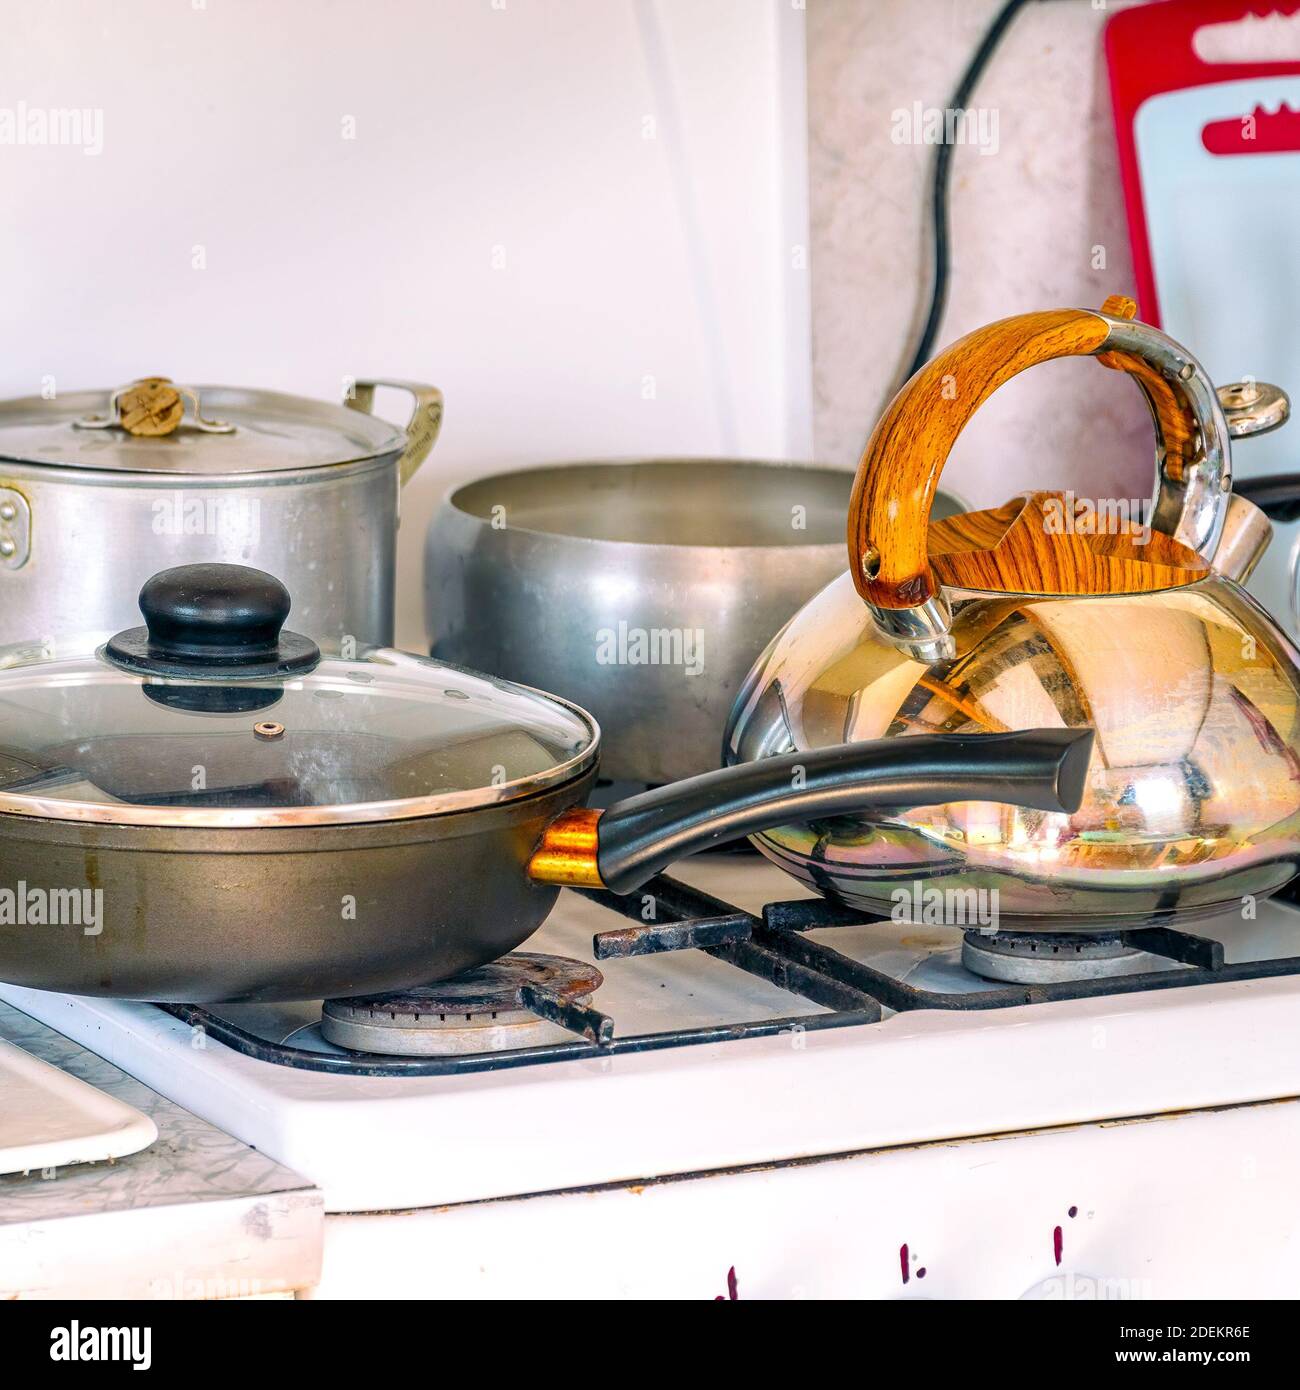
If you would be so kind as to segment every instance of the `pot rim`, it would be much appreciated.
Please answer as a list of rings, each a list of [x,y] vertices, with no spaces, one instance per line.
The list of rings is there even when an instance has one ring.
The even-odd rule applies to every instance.
[[[589,470],[631,470],[644,465],[699,468],[716,466],[737,467],[843,477],[847,489],[851,485],[855,470],[821,462],[712,455],[637,455],[549,461],[523,468],[509,469],[465,480],[446,489],[441,504],[479,526],[490,526],[488,519],[463,504],[463,496],[472,489],[490,487],[545,472],[577,474]],[[583,536],[569,531],[551,530],[525,525],[507,524],[505,531],[552,542],[589,546],[605,546],[653,551],[692,552],[718,550],[772,554],[783,552],[802,553],[817,550],[844,551],[845,540],[802,541],[786,544],[740,544],[721,541],[699,544],[669,540],[659,541],[621,540],[613,537]]]
[[[230,491],[243,488],[300,487],[337,481],[344,474],[352,478],[367,472],[397,469],[400,449],[333,463],[311,464],[297,468],[267,469],[261,471],[187,472],[95,467],[11,457],[0,452],[0,486],[11,487],[18,491],[59,484],[163,493],[204,489]]]

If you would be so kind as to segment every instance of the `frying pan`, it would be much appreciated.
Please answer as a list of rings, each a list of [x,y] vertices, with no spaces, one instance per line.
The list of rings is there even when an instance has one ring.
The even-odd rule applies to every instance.
[[[290,597],[276,579],[246,567],[198,564],[156,574],[140,593],[145,625],[95,645],[12,651],[0,658],[0,979],[29,987],[168,1002],[299,999],[378,993],[453,975],[515,949],[544,921],[563,883],[632,892],[678,856],[779,824],[965,799],[1004,801],[1054,812],[1078,807],[1092,732],[1054,729],[855,743],[708,773],[625,800],[600,813],[583,805],[596,777],[599,733],[593,719],[568,702],[438,662],[382,648],[347,657],[323,654],[310,639],[283,629]]]

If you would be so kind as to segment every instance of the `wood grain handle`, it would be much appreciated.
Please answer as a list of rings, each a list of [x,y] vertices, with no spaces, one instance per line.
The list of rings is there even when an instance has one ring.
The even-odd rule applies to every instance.
[[[1007,380],[1038,363],[1064,357],[1100,354],[1100,362],[1132,373],[1145,392],[1171,463],[1190,457],[1196,443],[1195,423],[1181,398],[1149,363],[1135,353],[1102,351],[1111,333],[1111,324],[1097,313],[1078,309],[1058,309],[1023,314],[986,325],[957,341],[913,376],[890,403],[873,432],[858,467],[849,509],[848,532],[850,566],[859,595],[879,609],[914,609],[936,596],[939,586],[929,564],[927,538],[930,511],[940,476],[958,435],[982,403]],[[1132,301],[1118,296],[1107,299],[1101,310],[1113,318],[1131,319],[1136,309]]]

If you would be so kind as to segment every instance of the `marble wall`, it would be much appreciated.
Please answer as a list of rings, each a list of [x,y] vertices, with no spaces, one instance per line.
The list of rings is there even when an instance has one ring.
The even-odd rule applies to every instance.
[[[818,458],[844,464],[855,462],[875,419],[899,380],[927,305],[929,256],[928,185],[933,147],[895,141],[895,111],[944,106],[1001,0],[806,0],[812,244],[815,443]],[[986,151],[970,145],[956,150],[951,195],[952,283],[939,346],[992,319],[1035,308],[1100,305],[1107,294],[1133,290],[1102,43],[1103,24],[1121,5],[1114,0],[1040,0],[1019,12],[970,103],[983,112]],[[975,505],[992,505],[1031,485],[1069,487],[1091,496],[1146,496],[1152,486],[1152,431],[1135,388],[1087,360],[1047,363],[1008,384],[977,415],[955,448],[946,483]]]

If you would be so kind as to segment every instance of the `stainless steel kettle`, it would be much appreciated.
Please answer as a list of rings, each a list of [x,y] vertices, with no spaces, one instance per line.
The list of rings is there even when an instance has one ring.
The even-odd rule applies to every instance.
[[[1189,351],[1133,318],[1133,302],[1114,297],[1099,312],[1070,309],[1026,314],[983,327],[954,344],[909,380],[881,417],[859,465],[849,516],[849,568],[790,620],[752,670],[731,715],[723,751],[732,763],[847,741],[919,734],[1095,726],[1097,734],[1083,805],[1072,816],[980,802],[955,802],[876,819],[840,817],[754,836],[762,852],[816,888],[861,910],[890,913],[900,886],[941,878],[947,887],[997,890],[998,922],[1007,930],[1102,931],[1250,905],[1285,884],[1300,866],[1300,659],[1284,633],[1238,584],[1266,546],[1271,527],[1257,507],[1231,494],[1230,440],[1284,421],[1286,398],[1274,388],[1215,390]],[[1114,504],[1047,491],[1025,494],[998,508],[931,522],[929,507],[953,441],[979,405],[1008,378],[1043,360],[1085,354],[1131,374],[1150,404],[1157,437],[1157,489],[1148,517],[1129,518]]]

